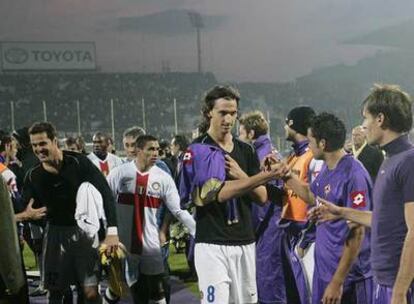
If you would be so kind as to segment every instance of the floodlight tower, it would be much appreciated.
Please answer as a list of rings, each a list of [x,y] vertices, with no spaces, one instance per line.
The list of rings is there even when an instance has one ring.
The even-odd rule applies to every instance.
[[[188,11],[188,15],[190,19],[191,25],[196,29],[197,47],[197,69],[198,73],[202,72],[201,51],[201,47],[200,30],[205,27],[200,13],[193,11]]]

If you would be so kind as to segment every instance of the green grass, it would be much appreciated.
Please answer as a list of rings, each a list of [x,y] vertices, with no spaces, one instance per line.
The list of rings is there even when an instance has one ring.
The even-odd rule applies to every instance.
[[[26,270],[37,270],[38,268],[36,264],[35,258],[32,251],[31,251],[29,247],[25,242],[23,253],[23,257]]]
[[[175,275],[181,279],[183,279],[189,275],[189,270],[186,258],[184,253],[176,253],[174,248],[171,244],[170,249],[170,254],[169,259],[170,271],[171,275]],[[193,280],[186,280],[185,279],[184,284],[190,291],[191,292],[197,296],[199,295],[199,291],[197,281]]]
[[[171,274],[176,276],[183,280],[189,275],[189,269],[187,263],[186,258],[184,253],[176,253],[174,248],[171,244],[170,249],[169,264],[170,266]],[[37,270],[38,268],[36,264],[34,256],[32,252],[27,244],[24,245],[23,256],[26,270]],[[197,296],[199,295],[199,293],[197,281],[193,280],[185,280],[184,283],[185,285],[191,292]]]

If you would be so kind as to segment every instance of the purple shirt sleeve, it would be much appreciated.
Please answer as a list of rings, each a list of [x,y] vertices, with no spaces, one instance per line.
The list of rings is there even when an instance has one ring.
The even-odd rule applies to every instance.
[[[345,204],[345,206],[351,208],[361,210],[370,210],[371,204],[371,190],[370,179],[368,173],[362,170],[360,171],[354,172],[350,178],[348,185],[344,189],[347,193],[343,194],[347,197]]]
[[[223,152],[219,149],[209,145],[203,144],[192,144],[188,149],[183,158],[183,165],[180,177],[179,194],[180,194],[181,208],[188,207],[189,203],[194,203],[196,204],[213,200],[221,188],[224,183],[225,177],[225,161]]]
[[[191,194],[194,188],[193,180],[194,178],[194,173],[192,161],[193,153],[190,148],[185,152],[183,159],[182,169],[180,173],[179,182],[179,191],[181,208],[186,208],[190,205],[191,201]]]
[[[414,159],[407,159],[410,161],[405,161],[403,165],[400,168],[398,179],[398,183],[400,184],[402,191],[404,202],[404,203],[413,202],[414,202],[414,173],[413,175],[414,169]]]

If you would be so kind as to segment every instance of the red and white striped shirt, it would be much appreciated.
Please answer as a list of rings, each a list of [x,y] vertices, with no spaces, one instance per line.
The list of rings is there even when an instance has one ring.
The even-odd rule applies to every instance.
[[[93,153],[91,153],[86,156],[94,163],[94,165],[105,175],[103,176],[108,176],[109,172],[116,167],[122,164],[123,163],[121,159],[117,156],[109,152],[104,160],[102,160]]]
[[[180,198],[175,184],[171,176],[155,165],[148,172],[140,172],[133,161],[122,165],[112,170],[107,178],[109,185],[117,199],[118,233],[121,241],[131,253],[141,255],[141,268],[143,273],[148,274],[157,274],[162,272],[163,268],[161,252],[161,245],[159,241],[159,226],[157,220],[157,215],[163,203],[165,204],[172,214],[185,225],[189,228],[191,234],[195,235],[195,222],[192,216],[186,211],[180,209]]]

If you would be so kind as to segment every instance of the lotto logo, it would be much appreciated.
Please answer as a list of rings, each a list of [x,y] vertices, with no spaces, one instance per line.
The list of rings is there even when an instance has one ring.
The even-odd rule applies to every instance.
[[[351,193],[352,207],[353,208],[362,208],[366,206],[366,201],[365,192],[363,191],[358,191]]]
[[[183,159],[183,163],[186,164],[190,164],[192,162],[193,154],[191,150],[186,150],[188,151],[184,154]]]

